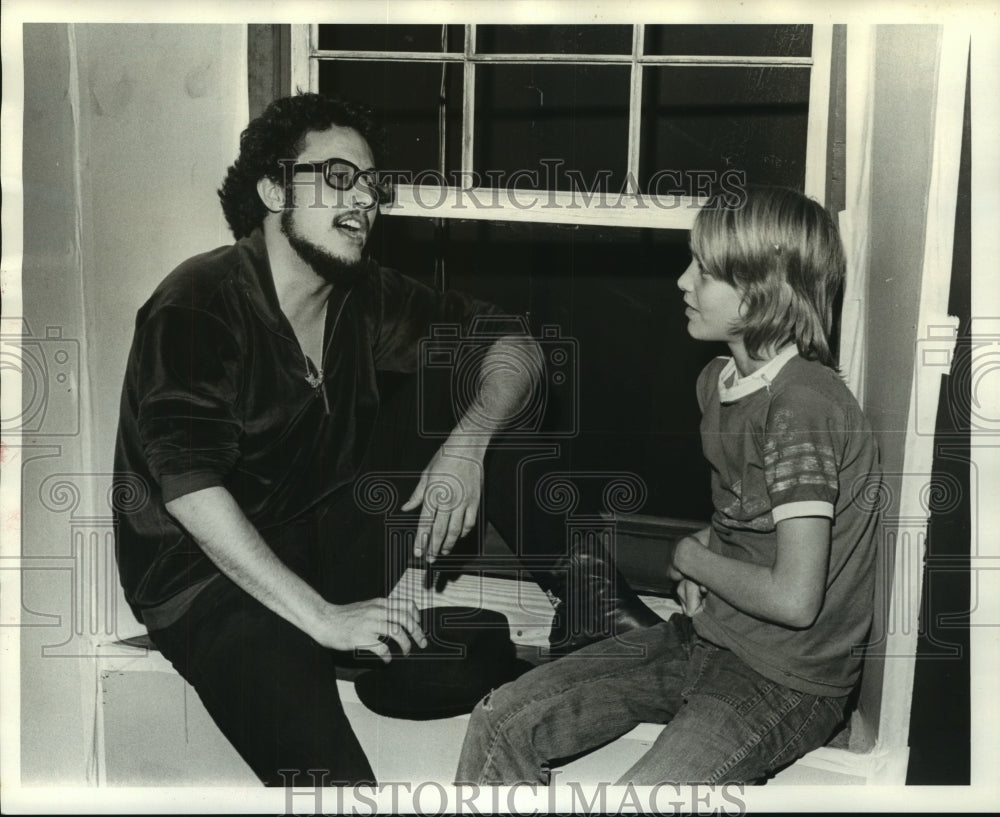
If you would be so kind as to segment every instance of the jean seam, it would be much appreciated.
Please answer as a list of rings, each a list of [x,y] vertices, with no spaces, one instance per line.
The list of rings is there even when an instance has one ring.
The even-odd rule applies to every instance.
[[[552,691],[544,697],[535,697],[508,714],[491,730],[492,736],[483,766],[483,771],[480,775],[478,783],[484,785],[488,784],[486,770],[495,771],[494,760],[495,751],[501,735],[512,720],[520,716],[536,705],[560,696],[571,690],[578,690],[587,686],[617,677],[622,677],[620,672],[611,671],[599,676],[587,679],[582,683],[567,684]]]
[[[754,694],[750,697],[734,697],[718,691],[705,691],[698,693],[710,697],[721,701],[731,707],[741,718],[747,711],[751,710],[766,698],[767,694],[779,686],[771,682],[767,682],[763,687],[754,687]]]
[[[770,692],[781,685],[762,677],[763,685],[755,686],[753,698],[731,696],[721,691],[702,691],[698,693],[721,701],[731,707],[737,713],[741,715],[755,706]],[[709,650],[698,663],[698,672],[691,682],[681,690],[681,695],[686,698],[695,693],[706,673],[709,662],[723,651],[719,647],[710,646],[705,649]]]
[[[810,712],[793,736],[780,748],[770,760],[768,764],[773,767],[782,755],[786,754],[789,749],[798,742],[801,745],[800,739],[803,733],[816,719],[819,713],[820,705],[824,702],[824,698],[820,696],[814,696],[814,702]],[[799,749],[794,752],[796,759],[804,753]]]
[[[680,690],[680,694],[683,699],[687,699],[696,689],[703,679],[706,672],[709,659],[712,657],[712,653],[708,652],[696,659],[694,656],[694,648],[692,647],[688,660],[689,662],[693,660],[697,660],[697,671],[693,679]],[[717,648],[711,647],[706,647],[706,650],[717,650]]]
[[[793,709],[799,704],[805,694],[794,690],[794,696],[783,699],[783,706],[778,710],[774,711],[766,721],[754,730],[738,751],[733,753],[727,762],[719,767],[705,782],[710,785],[718,782],[723,775],[748,756],[751,751],[761,743],[765,735],[770,731]]]

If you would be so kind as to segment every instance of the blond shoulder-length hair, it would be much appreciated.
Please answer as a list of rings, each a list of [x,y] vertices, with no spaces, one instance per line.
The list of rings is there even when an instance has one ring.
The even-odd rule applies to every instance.
[[[705,272],[736,287],[743,295],[742,317],[733,330],[741,334],[748,355],[759,360],[793,341],[803,357],[836,367],[829,343],[834,300],[845,275],[845,260],[839,233],[829,213],[815,201],[789,188],[748,187],[737,202],[719,195],[710,198],[697,217],[691,235],[691,248]]]

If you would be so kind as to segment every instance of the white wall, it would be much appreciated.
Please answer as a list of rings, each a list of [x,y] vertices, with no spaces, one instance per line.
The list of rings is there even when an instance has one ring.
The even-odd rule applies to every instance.
[[[21,772],[24,785],[51,782],[78,785],[94,775],[91,740],[96,693],[93,643],[116,639],[133,625],[120,594],[109,553],[113,540],[107,499],[122,377],[135,312],[161,278],[186,257],[231,241],[215,193],[237,150],[239,131],[247,122],[246,28],[239,25],[25,25],[23,313],[35,338],[55,326],[62,334],[38,345],[47,360],[51,407],[36,435],[25,435],[22,466],[24,624],[21,642]],[[53,355],[68,350],[68,363],[60,364]]]

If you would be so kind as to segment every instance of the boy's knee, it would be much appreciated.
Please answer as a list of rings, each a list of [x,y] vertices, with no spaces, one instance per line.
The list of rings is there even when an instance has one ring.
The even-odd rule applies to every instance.
[[[473,719],[484,720],[490,720],[496,717],[499,713],[505,709],[505,701],[506,697],[498,687],[490,690],[477,704],[472,713]]]
[[[518,695],[511,695],[510,684],[491,690],[478,702],[471,713],[469,729],[493,733],[500,730],[504,724],[509,722],[518,709]]]

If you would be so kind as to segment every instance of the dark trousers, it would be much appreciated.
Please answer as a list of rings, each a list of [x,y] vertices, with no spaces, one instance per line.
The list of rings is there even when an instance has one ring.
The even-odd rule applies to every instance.
[[[308,770],[326,770],[328,786],[374,782],[374,773],[346,717],[336,687],[336,666],[356,659],[321,647],[303,632],[266,608],[223,576],[203,590],[180,621],[150,634],[156,645],[197,692],[218,727],[266,785],[291,785],[297,772],[300,786],[311,782]],[[333,603],[345,603],[387,595],[405,569],[412,540],[388,541],[389,520],[398,527],[398,507],[409,497],[422,470],[444,440],[419,433],[415,377],[386,384],[384,404],[356,486],[345,489],[313,513],[275,531],[262,532],[281,559]],[[544,575],[544,562],[563,548],[564,518],[535,502],[539,480],[553,469],[566,468],[565,451],[533,435],[492,448],[487,456],[484,482],[486,515],[515,552],[526,554],[537,575]],[[455,550],[460,554],[480,541],[475,531]],[[409,514],[415,526],[419,511]]]

